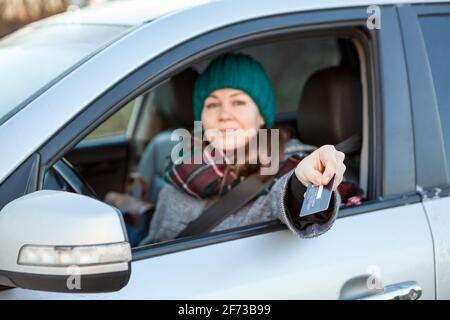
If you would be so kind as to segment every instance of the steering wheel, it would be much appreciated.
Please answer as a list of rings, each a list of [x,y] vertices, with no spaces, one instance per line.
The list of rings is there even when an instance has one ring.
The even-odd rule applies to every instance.
[[[54,190],[72,192],[84,195],[92,198],[99,199],[96,193],[92,188],[76,170],[68,160],[63,158],[53,165],[52,168],[47,171],[44,178],[44,182],[43,189],[48,190]]]

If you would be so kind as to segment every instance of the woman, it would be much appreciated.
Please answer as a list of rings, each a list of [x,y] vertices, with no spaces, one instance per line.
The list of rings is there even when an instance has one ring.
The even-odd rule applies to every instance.
[[[209,152],[206,158],[214,160],[195,164],[184,162],[170,163],[166,177],[168,184],[160,192],[156,209],[153,215],[148,235],[140,244],[157,242],[176,238],[189,224],[200,216],[204,210],[250,175],[260,174],[260,170],[267,162],[262,155],[251,151],[248,144],[257,136],[249,134],[239,142],[229,137],[241,136],[245,133],[256,132],[262,128],[272,129],[275,116],[275,98],[268,78],[262,66],[249,56],[241,54],[226,54],[212,61],[205,71],[197,79],[194,90],[194,112],[196,120],[201,120],[206,139],[202,152]],[[335,221],[340,202],[340,198],[336,188],[341,182],[346,168],[343,162],[345,155],[329,145],[318,148],[303,144],[282,131],[279,146],[281,153],[279,167],[276,178],[268,190],[214,227],[212,232],[276,219],[280,219],[294,233],[303,238],[317,237],[327,231]],[[299,214],[307,184],[327,185],[334,176],[333,195],[330,206],[327,211],[300,218]],[[222,163],[214,163],[217,154],[228,156],[238,150],[245,150],[246,164]],[[269,179],[262,176],[261,180]]]

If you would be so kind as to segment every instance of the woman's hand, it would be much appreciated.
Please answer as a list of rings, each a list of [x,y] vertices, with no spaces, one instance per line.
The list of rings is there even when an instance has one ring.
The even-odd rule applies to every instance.
[[[343,162],[345,158],[345,153],[336,150],[334,146],[330,145],[324,145],[310,154],[299,163],[295,169],[295,173],[297,177],[302,183],[306,187],[310,182],[316,185],[327,185],[335,173],[335,180],[333,186],[334,191],[342,181],[346,167]]]

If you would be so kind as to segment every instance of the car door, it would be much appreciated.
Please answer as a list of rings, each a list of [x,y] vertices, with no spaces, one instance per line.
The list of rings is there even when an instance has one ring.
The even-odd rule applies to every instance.
[[[433,236],[436,274],[436,299],[450,299],[450,275],[448,267],[450,260],[448,253],[450,249],[450,210],[449,186],[450,178],[450,97],[448,89],[448,84],[450,80],[450,68],[448,60],[450,29],[450,4],[440,5],[416,5],[399,9],[404,37],[412,94],[411,98],[414,115],[414,126],[416,145],[415,153],[417,168],[417,184],[422,196],[424,206]]]
[[[22,289],[0,291],[0,299],[61,298],[124,298],[264,298],[351,299],[365,297],[383,298],[406,297],[410,288],[422,290],[422,298],[435,299],[433,245],[429,227],[420,196],[415,190],[414,146],[407,77],[399,24],[395,7],[382,7],[383,29],[367,31],[369,42],[363,54],[367,59],[367,107],[365,119],[368,170],[366,174],[373,199],[358,207],[341,210],[335,226],[320,238],[306,240],[295,237],[278,221],[137,248],[133,251],[132,274],[128,286],[119,292],[85,296],[27,291]],[[75,145],[80,134],[107,111],[112,112],[124,96],[129,96],[145,82],[151,85],[148,79],[160,74],[170,65],[188,63],[191,56],[209,48],[241,38],[244,42],[250,35],[286,28],[300,27],[329,28],[337,25],[365,28],[368,15],[365,7],[291,14],[234,24],[186,42],[154,60],[111,89],[48,141],[39,150],[42,170],[48,169],[68,146]],[[390,295],[372,296],[381,292],[385,287]]]
[[[407,154],[412,155],[413,146],[411,117],[409,107],[406,69],[395,10],[383,10],[383,30],[379,30],[380,42],[379,52],[383,62],[378,79],[383,85],[382,107],[392,112],[385,114],[383,137],[390,137],[383,142],[383,161],[385,172],[381,174],[381,185],[386,197],[365,204],[358,208],[342,210],[334,228],[318,239],[310,240],[298,239],[286,230],[279,231],[277,225],[246,228],[215,237],[228,241],[215,244],[214,236],[193,240],[191,245],[169,244],[139,249],[135,251],[134,273],[128,287],[113,297],[142,296],[153,298],[253,298],[349,299],[371,297],[383,289],[395,294],[377,298],[401,297],[402,285],[411,282],[415,283],[422,289],[422,299],[435,299],[433,244],[426,215],[420,202],[421,198],[415,191],[413,159],[403,156]],[[160,290],[153,292],[147,289],[153,284]],[[174,253],[161,255],[165,251],[171,252],[171,245]],[[199,245],[207,245],[200,248],[194,248]]]

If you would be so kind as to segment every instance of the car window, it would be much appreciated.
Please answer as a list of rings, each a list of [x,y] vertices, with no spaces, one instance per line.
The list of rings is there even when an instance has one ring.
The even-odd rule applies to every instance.
[[[126,134],[128,129],[132,113],[133,112],[136,100],[134,100],[121,109],[111,117],[85,138],[85,141],[89,141],[97,139],[117,136],[121,136]]]
[[[123,26],[67,24],[69,25],[46,25],[35,27],[27,27],[6,37],[0,41],[0,86],[5,94],[0,95],[0,124],[7,116],[12,114],[17,107],[59,76],[85,58],[124,32],[129,28]]]
[[[450,81],[450,65],[449,61],[450,43],[449,39],[450,27],[450,15],[445,15],[441,16],[425,16],[420,18],[420,22],[426,46],[438,105],[446,152],[447,165],[450,166],[450,91],[448,88]],[[447,178],[450,180],[450,176]]]
[[[274,86],[274,90],[277,95],[279,113],[290,112],[296,113],[301,94],[308,78],[316,72],[334,66],[342,66],[342,59],[345,54],[341,49],[338,36],[331,38],[320,38],[312,37],[296,39],[282,43],[278,40],[263,45],[242,47],[232,51],[242,51],[251,55],[264,66]],[[132,163],[129,167],[130,171],[149,170],[152,174],[147,185],[151,189],[155,186],[159,188],[156,193],[164,186],[162,177],[165,173],[166,155],[170,155],[171,148],[167,147],[169,139],[154,140],[150,142],[148,148],[154,153],[149,156],[140,158],[143,162]],[[197,61],[194,65],[186,65],[187,68],[192,68],[201,72],[210,61],[205,59]],[[98,162],[106,162],[111,153],[96,152],[91,154],[98,158]],[[90,138],[95,138],[103,136],[100,131],[105,130],[110,133],[116,131],[112,129],[103,129],[99,127],[97,132],[92,133]],[[90,173],[98,175],[103,166],[91,167]],[[354,166],[355,174],[359,175],[359,162],[354,161],[358,164]],[[283,119],[295,132],[294,124]],[[111,170],[112,179],[117,175],[117,171]],[[127,225],[127,231],[133,232],[132,228]],[[144,233],[149,231],[148,226],[143,229]],[[192,101],[192,92],[188,98]],[[143,171],[140,176],[147,175]],[[152,203],[158,207],[160,203]],[[185,107],[185,104],[180,104],[180,107]],[[138,226],[144,226],[148,221]],[[163,148],[168,149],[169,153],[166,152]],[[130,221],[131,226],[135,221]],[[102,126],[108,126],[106,122]],[[117,191],[110,188],[109,191]],[[154,225],[160,223],[155,221]],[[96,105],[101,106],[102,102]],[[355,154],[355,159],[359,155]],[[136,197],[140,196],[136,192]],[[135,242],[139,243],[140,239]]]

